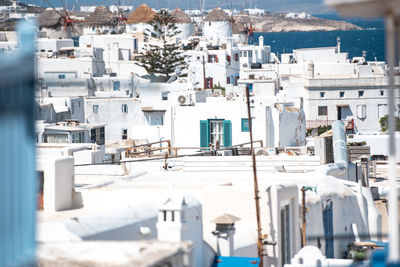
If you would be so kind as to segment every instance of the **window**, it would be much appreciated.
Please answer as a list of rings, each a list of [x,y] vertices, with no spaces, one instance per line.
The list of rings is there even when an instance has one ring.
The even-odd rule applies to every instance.
[[[236,62],[239,61],[239,54],[237,53],[234,54],[234,59]]]
[[[144,115],[146,119],[148,125],[155,126],[160,125],[164,125],[164,112],[144,112]]]
[[[358,97],[363,97],[364,95],[364,91],[358,91]]]
[[[97,140],[97,144],[99,145],[103,145],[105,142],[105,128],[103,127],[101,128],[100,129],[100,138],[101,139]]]
[[[380,90],[380,96],[384,96],[384,90]]]
[[[227,55],[227,62],[230,63],[231,61],[231,56],[229,55]]]
[[[128,113],[128,108],[127,104],[122,104],[121,108],[122,106],[122,112],[124,113]]]
[[[97,105],[93,105],[93,112],[94,114],[98,113],[98,110],[99,106]]]
[[[248,118],[242,118],[241,121],[241,131],[244,132],[249,132],[249,123]]]
[[[342,98],[344,97],[345,93],[346,92],[342,91],[340,92],[339,93],[339,97]]]
[[[217,143],[218,142],[220,146],[223,146],[223,120],[210,120],[210,143],[216,145]]]
[[[250,49],[248,52],[248,57],[252,57],[252,51]]]
[[[209,26],[211,26],[211,22],[209,22]]]
[[[227,77],[227,84],[230,84],[230,77]]]
[[[208,58],[208,62],[211,63],[218,63],[218,56],[216,55],[209,55]]]
[[[211,119],[207,120],[200,120],[200,146],[203,148],[208,148],[211,142],[215,147],[218,139],[220,147],[230,147],[232,144],[232,133],[231,128],[232,128],[230,120],[218,119]]]
[[[213,88],[213,78],[206,78],[206,88]]]
[[[320,92],[320,98],[325,98],[325,92]]]
[[[170,92],[162,92],[162,100],[168,100],[168,93]]]
[[[128,136],[128,130],[126,129],[122,129],[122,140],[127,140]]]
[[[366,105],[357,105],[357,117],[360,119],[365,119],[366,117]]]
[[[120,81],[113,81],[113,90],[116,91],[120,90]]]
[[[64,74],[59,74],[58,77],[58,79],[66,79],[66,75]]]
[[[318,116],[327,116],[327,106],[319,106],[318,109]]]
[[[253,84],[247,84],[247,86],[245,86],[249,89],[249,93],[252,93],[253,91]]]
[[[95,143],[96,141],[96,129],[92,129],[90,130],[91,138],[91,143]]]
[[[74,114],[74,106],[75,106],[73,102],[71,102],[71,113]]]
[[[81,132],[77,132],[79,133],[72,133],[72,143],[83,143],[83,137],[85,135]]]
[[[68,135],[66,134],[45,134],[44,137],[44,142],[47,143],[69,143],[68,139]]]
[[[378,118],[384,117],[384,116],[388,114],[387,104],[378,104]]]

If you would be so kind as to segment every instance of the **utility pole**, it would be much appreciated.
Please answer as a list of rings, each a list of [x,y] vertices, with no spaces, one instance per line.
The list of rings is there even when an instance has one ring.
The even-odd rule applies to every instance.
[[[257,238],[258,256],[260,260],[259,265],[259,267],[263,267],[263,245],[262,232],[260,216],[260,209],[259,198],[260,200],[259,194],[257,174],[256,165],[256,161],[253,144],[252,127],[252,121],[250,107],[249,86],[246,86],[247,109],[248,115],[248,120],[250,140],[252,160],[253,173],[254,183],[254,194],[256,210],[257,224]]]

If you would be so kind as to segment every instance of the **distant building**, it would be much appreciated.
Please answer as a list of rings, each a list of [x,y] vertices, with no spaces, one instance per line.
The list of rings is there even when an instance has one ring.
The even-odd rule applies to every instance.
[[[245,12],[248,12],[249,15],[254,16],[263,16],[265,14],[265,10],[264,9],[252,8],[250,9],[249,7],[248,9],[244,9]]]

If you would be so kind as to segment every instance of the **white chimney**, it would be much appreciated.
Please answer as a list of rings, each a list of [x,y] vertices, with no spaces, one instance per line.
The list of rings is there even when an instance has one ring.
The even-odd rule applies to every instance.
[[[190,264],[187,266],[203,266],[202,254],[203,250],[202,213],[201,204],[196,200],[190,198],[190,204],[187,203],[185,197],[175,193],[174,197],[169,197],[162,205],[159,209],[158,221],[156,225],[157,229],[158,240],[170,242],[178,242],[190,240],[193,244],[194,249],[193,254],[193,258],[189,259],[190,262],[194,260],[194,264]]]
[[[264,46],[264,40],[263,36],[260,36],[259,39],[259,46],[262,47]]]
[[[337,52],[339,55],[340,51],[341,41],[340,37],[337,37]]]
[[[237,217],[229,214],[225,214],[211,221],[216,224],[216,230],[211,233],[216,236],[217,240],[217,252],[218,256],[234,257],[234,238],[235,230],[234,223],[241,219]]]

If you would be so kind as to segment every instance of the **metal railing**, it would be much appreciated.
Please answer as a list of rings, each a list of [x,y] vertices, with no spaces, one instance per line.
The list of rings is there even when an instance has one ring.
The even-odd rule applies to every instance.
[[[130,147],[125,149],[125,158],[150,157],[178,157],[179,155],[178,150],[194,150],[199,152],[210,151],[218,151],[231,150],[235,148],[242,148],[246,146],[251,144],[251,142],[242,143],[228,147],[223,147],[218,149],[211,147],[171,147],[171,143],[170,140],[164,140],[162,141],[154,142]],[[253,144],[259,144],[259,147],[263,147],[263,140],[253,141]],[[166,145],[164,148],[162,145],[164,142]],[[160,145],[157,147],[154,145]]]

